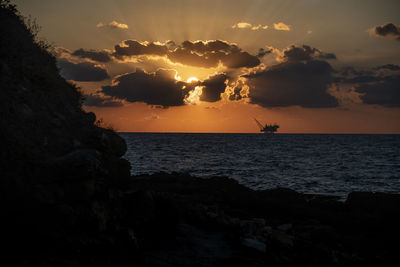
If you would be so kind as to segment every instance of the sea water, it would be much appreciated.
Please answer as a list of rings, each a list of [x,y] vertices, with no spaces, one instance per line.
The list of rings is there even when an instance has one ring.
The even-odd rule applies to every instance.
[[[280,187],[290,188],[301,192],[345,195],[352,191],[369,191],[400,192],[400,135],[361,135],[301,134],[224,134],[168,133],[120,133],[127,143],[129,149],[124,157],[132,163],[131,175],[148,174],[159,172],[181,172],[204,178],[215,176],[227,176],[250,188],[258,190]]]

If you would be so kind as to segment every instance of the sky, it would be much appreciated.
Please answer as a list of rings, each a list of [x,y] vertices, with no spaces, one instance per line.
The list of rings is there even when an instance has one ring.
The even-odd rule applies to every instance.
[[[251,1],[219,0],[155,0],[139,1],[117,0],[56,0],[14,0],[23,16],[32,16],[41,27],[40,36],[54,45],[54,51],[61,76],[80,87],[85,95],[84,110],[94,113],[105,124],[121,132],[260,132],[254,118],[266,123],[279,123],[281,133],[400,133],[400,15],[400,2],[396,0],[323,0],[257,0]]]

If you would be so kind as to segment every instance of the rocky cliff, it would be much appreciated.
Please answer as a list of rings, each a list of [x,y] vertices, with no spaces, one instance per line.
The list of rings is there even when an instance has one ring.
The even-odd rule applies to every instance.
[[[71,253],[69,248],[74,247],[79,250],[80,243],[98,239],[98,233],[106,231],[115,231],[116,226],[113,222],[116,216],[111,207],[113,190],[125,179],[129,176],[130,164],[120,157],[126,152],[126,145],[123,139],[111,130],[103,129],[95,125],[96,117],[93,113],[87,113],[81,109],[82,96],[78,89],[60,76],[54,58],[45,43],[36,40],[34,29],[28,27],[13,5],[5,1],[0,1],[0,134],[1,141],[0,160],[0,191],[2,207],[2,221],[6,223],[3,235],[9,244],[14,243],[23,255],[22,259],[34,261],[45,254],[60,253],[60,245],[66,246],[64,253]]]

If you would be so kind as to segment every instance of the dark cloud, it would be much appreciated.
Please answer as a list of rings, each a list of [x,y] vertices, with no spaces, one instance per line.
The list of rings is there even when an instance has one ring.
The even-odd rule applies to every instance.
[[[232,101],[237,101],[242,99],[243,97],[241,93],[244,87],[244,84],[242,80],[239,80],[233,88],[233,92],[229,95],[229,100]]]
[[[386,65],[382,65],[375,68],[377,70],[381,70],[383,69],[395,71],[400,70],[400,66],[399,65],[389,64],[384,64]]]
[[[325,53],[316,48],[313,48],[307,45],[303,45],[302,47],[297,47],[293,45],[283,51],[283,58],[287,60],[288,61],[306,61],[314,59],[312,58],[327,59],[325,60],[332,59],[336,59],[336,55],[332,53]]]
[[[200,83],[203,87],[202,92],[202,96],[201,94],[200,99],[201,101],[210,102],[215,102],[220,100],[221,98],[221,93],[225,92],[226,87],[226,83],[225,83],[228,78],[226,74],[219,74],[212,76]]]
[[[200,55],[189,50],[181,48],[177,48],[177,49],[171,52],[169,52],[168,57],[172,62],[180,63],[186,65],[209,68],[213,67],[217,67],[221,57],[225,56],[225,54],[221,52],[214,53],[207,55]]]
[[[360,98],[364,104],[374,104],[389,107],[400,107],[400,75],[387,75],[389,72],[383,72],[379,70],[391,70],[395,71],[400,70],[400,66],[392,64],[381,65],[370,70],[357,70],[351,67],[345,68],[337,72],[341,76],[337,77],[337,82],[353,84],[354,88],[354,91],[361,94]]]
[[[247,52],[239,51],[241,52],[234,52],[230,54],[225,55],[221,60],[221,61],[226,67],[231,68],[238,68],[245,67],[249,68],[257,66],[261,63],[258,57],[256,56],[251,55]]]
[[[120,57],[122,56],[126,56],[149,55],[156,55],[163,56],[167,54],[168,53],[168,49],[167,45],[157,44],[153,42],[141,42],[134,40],[125,40],[122,45],[116,45],[115,48],[115,55]]]
[[[89,62],[75,63],[69,61],[65,59],[58,59],[57,64],[60,69],[60,75],[67,80],[82,81],[102,81],[109,78],[107,71],[103,68],[99,66]]]
[[[171,70],[165,70],[161,69],[153,73],[144,72],[143,70],[137,69],[136,72],[122,75],[115,78],[112,86],[102,86],[102,92],[106,95],[111,96],[119,99],[123,99],[130,102],[143,102],[152,105],[156,105],[166,107],[184,105],[184,92],[182,89],[185,84],[176,80],[175,77],[176,72]]]
[[[285,58],[289,61],[300,61],[311,60],[315,55],[318,51],[318,49],[305,45],[302,46],[304,47],[297,47],[293,45],[292,46],[288,48],[283,51],[284,57]]]
[[[187,65],[206,68],[217,67],[219,62],[229,68],[253,67],[260,64],[259,58],[261,55],[254,56],[245,51],[241,50],[238,46],[221,40],[205,41],[199,41],[193,42],[189,41],[185,41],[180,45],[176,45],[173,41],[169,41],[165,44],[141,42],[134,40],[126,40],[120,45],[116,45],[114,55],[117,57],[129,56],[150,55],[167,56],[172,62]],[[264,55],[270,51],[263,51]]]
[[[400,40],[400,27],[392,23],[387,23],[385,24],[373,27],[374,28],[370,29],[370,33],[375,36],[388,37],[394,37],[398,40]]]
[[[333,53],[328,53],[320,52],[320,55],[318,57],[319,59],[332,60],[337,59],[336,55]]]
[[[227,43],[229,42],[218,40],[213,40],[211,41],[205,41],[207,42],[201,41],[192,42],[190,41],[184,41],[181,46],[184,49],[186,49],[200,54],[216,52],[223,52],[227,53],[238,52],[242,50],[237,46],[238,45]]]
[[[360,75],[349,78],[344,78],[338,81],[340,81],[344,83],[363,83],[376,82],[381,80],[382,78],[378,76],[374,75]]]
[[[387,76],[383,78],[379,82],[367,83],[360,84],[355,87],[355,91],[362,94],[360,99],[366,104],[375,104],[390,107],[400,107],[400,75],[395,76]]]
[[[272,53],[273,50],[272,49],[268,49],[260,48],[257,54],[257,57],[260,58],[261,58],[268,54]]]
[[[73,52],[72,55],[75,56],[82,58],[87,58],[96,61],[105,63],[108,62],[112,61],[112,57],[109,52],[105,51],[90,50],[86,50],[81,48]]]
[[[184,64],[202,67],[216,67],[220,63],[229,68],[254,67],[260,64],[259,57],[251,55],[247,52],[240,49],[237,45],[229,43],[225,41],[217,40],[212,41],[195,41],[197,42],[185,41],[182,43],[181,47],[169,53],[168,56],[172,61]]]
[[[327,90],[331,85],[333,81],[332,75],[333,71],[332,67],[327,62],[318,60],[307,60],[309,61],[285,62],[260,72],[242,76],[248,79],[248,84],[250,88],[249,94],[250,102],[265,107],[300,106],[310,108],[325,108],[338,106],[338,102],[336,98],[329,94]]]
[[[359,83],[372,82],[379,81],[381,78],[377,76],[375,71],[369,70],[358,70],[352,67],[345,67],[335,72],[339,75],[335,77],[335,82],[340,83]]]
[[[351,77],[358,76],[367,76],[376,74],[373,71],[369,70],[358,70],[352,67],[346,67],[342,68],[335,72],[338,73],[340,75],[344,77],[348,77],[353,76]]]
[[[123,106],[122,102],[116,100],[111,97],[101,96],[103,95],[91,94],[87,94],[89,95],[85,95],[84,98],[85,99],[83,104],[86,106],[105,107],[118,107]]]

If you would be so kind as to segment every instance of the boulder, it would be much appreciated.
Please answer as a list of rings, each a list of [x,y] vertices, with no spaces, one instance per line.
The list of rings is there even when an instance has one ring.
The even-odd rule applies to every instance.
[[[284,224],[280,225],[276,228],[279,230],[285,232],[287,232],[292,229],[292,224]]]
[[[101,163],[101,153],[94,149],[79,149],[49,161],[49,165],[54,169],[62,170],[68,172],[75,172],[82,171],[82,174],[89,172],[90,173],[99,173],[101,170],[102,161]]]
[[[272,241],[283,247],[289,248],[294,246],[294,237],[285,233],[285,232],[277,230],[273,230],[269,235],[268,238]]]
[[[348,196],[345,203],[351,210],[363,212],[384,213],[395,213],[400,216],[400,212],[398,208],[400,206],[400,194],[396,194],[376,192],[351,192]]]
[[[121,157],[125,154],[127,150],[127,146],[125,140],[120,136],[113,131],[109,130],[104,130],[101,135],[101,141],[104,148],[105,152],[113,155],[117,157]]]
[[[264,253],[266,252],[266,247],[265,243],[258,241],[256,238],[252,237],[244,237],[242,238],[241,239],[241,245],[245,246],[246,247],[251,248]]]

